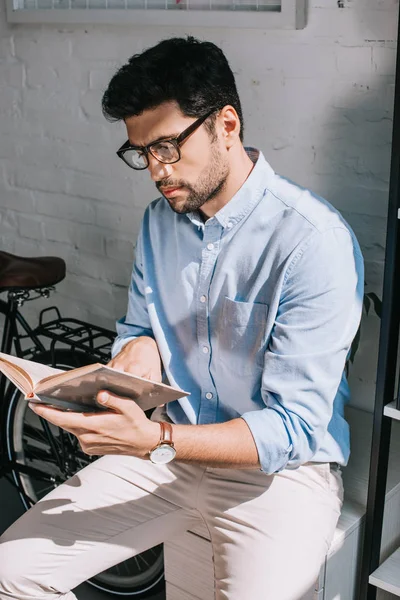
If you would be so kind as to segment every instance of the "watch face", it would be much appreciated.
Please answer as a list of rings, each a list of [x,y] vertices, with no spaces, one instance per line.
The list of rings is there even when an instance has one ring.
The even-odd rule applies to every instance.
[[[162,444],[157,447],[151,451],[150,455],[150,459],[152,463],[159,464],[166,464],[172,461],[175,457],[176,451],[173,447],[168,444]]]

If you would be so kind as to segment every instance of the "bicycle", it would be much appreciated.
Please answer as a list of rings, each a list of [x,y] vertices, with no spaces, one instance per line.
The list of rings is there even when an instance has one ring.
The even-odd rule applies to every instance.
[[[110,352],[115,333],[107,329],[77,319],[63,318],[55,305],[40,311],[38,327],[32,328],[21,313],[20,309],[25,303],[43,297],[48,299],[57,284],[64,279],[66,269],[64,260],[55,257],[25,258],[0,251],[0,293],[7,293],[7,301],[0,299],[0,314],[4,314],[4,327],[0,351],[66,370],[96,362],[107,362],[110,357]],[[22,393],[0,374],[0,475],[6,478],[17,489],[25,511],[51,490],[99,457],[90,457],[83,453],[75,436],[45,421],[30,410]],[[113,567],[88,580],[89,584],[103,591],[116,595],[140,599],[148,597],[164,589],[164,570],[162,544]]]

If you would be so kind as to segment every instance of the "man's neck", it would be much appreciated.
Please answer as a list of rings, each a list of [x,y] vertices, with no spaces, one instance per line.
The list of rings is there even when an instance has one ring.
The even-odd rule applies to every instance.
[[[230,172],[223,190],[214,198],[206,202],[201,208],[199,212],[203,221],[206,221],[213,216],[229,202],[242,186],[249,176],[254,166],[254,164],[247,154],[242,144],[239,145],[242,146],[238,149],[237,154],[232,157],[230,168]]]

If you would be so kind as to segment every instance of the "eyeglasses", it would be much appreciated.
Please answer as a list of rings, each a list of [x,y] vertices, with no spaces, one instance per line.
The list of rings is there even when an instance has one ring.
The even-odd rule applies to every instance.
[[[200,127],[200,125],[216,110],[214,109],[198,119],[182,132],[179,137],[155,141],[146,146],[131,146],[128,139],[117,151],[117,155],[130,167],[136,170],[145,170],[149,165],[148,153],[149,153],[161,163],[170,164],[178,162],[181,158],[181,154],[180,147],[185,140]]]

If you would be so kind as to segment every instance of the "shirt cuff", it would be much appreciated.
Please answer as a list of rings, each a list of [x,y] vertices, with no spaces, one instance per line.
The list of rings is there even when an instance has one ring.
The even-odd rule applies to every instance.
[[[272,474],[283,470],[288,464],[292,448],[292,444],[290,438],[279,414],[275,411],[269,408],[247,412],[241,416],[246,422],[253,436],[257,448],[261,470],[267,474]]]
[[[113,358],[118,354],[119,354],[125,345],[131,341],[137,338],[139,336],[130,336],[126,337],[117,337],[114,342],[111,349],[111,358]]]

